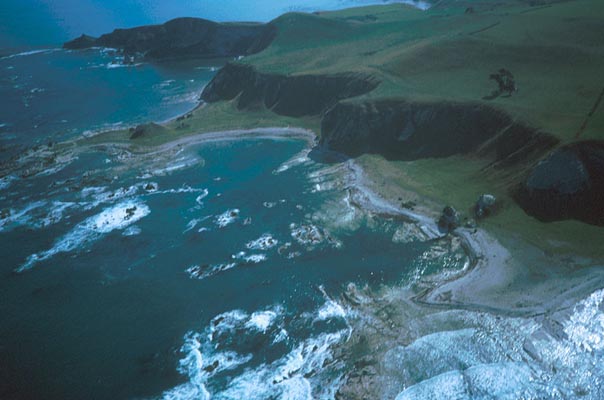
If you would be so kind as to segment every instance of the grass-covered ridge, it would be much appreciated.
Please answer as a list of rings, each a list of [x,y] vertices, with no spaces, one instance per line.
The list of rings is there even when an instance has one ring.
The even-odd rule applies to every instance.
[[[374,77],[382,83],[373,91],[348,101],[373,101],[381,99],[399,99],[412,102],[433,102],[478,103],[497,108],[534,127],[552,134],[565,143],[579,139],[601,139],[604,131],[604,112],[596,112],[589,116],[604,88],[604,3],[597,0],[573,0],[562,2],[538,2],[545,5],[531,6],[532,2],[520,0],[495,1],[443,0],[427,11],[400,4],[354,8],[335,12],[288,13],[269,23],[276,28],[275,38],[264,51],[244,58],[238,62],[250,66],[262,73],[288,75],[330,75],[358,73]],[[207,121],[209,130],[227,125],[235,129],[239,123],[250,126],[254,117],[241,113],[225,122],[216,124],[226,107],[217,107],[217,118],[209,117],[210,111],[206,108],[196,111],[188,125],[195,130],[204,129],[204,122],[194,122],[199,117]],[[511,97],[501,96],[488,100],[496,85],[488,76],[501,68],[506,68],[514,74],[518,89]],[[181,129],[181,134],[187,133],[188,129]]]
[[[264,90],[271,97],[282,89],[281,83],[268,88],[257,84],[268,76],[295,76],[331,77],[345,74],[367,76],[381,83],[375,88],[355,97],[343,98],[338,101],[372,110],[372,104],[408,104],[412,110],[424,105],[448,113],[447,104],[481,110],[487,109],[502,113],[503,131],[506,125],[529,128],[526,133],[547,134],[549,146],[560,146],[580,140],[604,140],[604,105],[601,101],[604,85],[604,2],[597,0],[541,1],[539,5],[523,0],[484,1],[442,0],[426,12],[400,4],[364,7],[332,12],[285,14],[270,23],[276,30],[275,38],[265,50],[237,61],[259,72],[252,89]],[[602,228],[571,221],[544,224],[525,214],[513,198],[511,188],[523,179],[529,169],[544,153],[508,154],[512,160],[516,155],[516,165],[496,165],[489,145],[494,139],[467,153],[444,157],[387,161],[379,154],[361,156],[359,160],[375,183],[375,189],[390,199],[414,200],[432,205],[432,211],[438,211],[448,203],[468,215],[473,202],[482,193],[494,193],[503,204],[500,213],[483,222],[494,231],[512,232],[548,252],[604,256],[599,240]],[[185,117],[166,124],[166,131],[157,136],[137,139],[137,143],[152,145],[193,133],[268,126],[302,126],[321,134],[322,114],[293,117],[280,113],[278,107],[262,107],[262,101],[253,102],[253,107],[241,107],[240,97],[206,104]],[[510,95],[490,96],[498,85],[488,77],[503,67],[513,73],[518,90]],[[132,132],[122,131],[99,136],[93,141],[115,140],[128,141]],[[453,131],[463,134],[463,127],[441,123],[438,131],[447,136]],[[524,130],[519,130],[511,139],[519,143]],[[462,108],[461,115],[471,118]],[[502,148],[495,142],[495,150]]]
[[[288,13],[273,22],[279,28],[276,38],[265,51],[246,58],[243,62],[254,66],[262,72],[289,74],[332,74],[344,72],[361,72],[375,76],[385,83],[364,97],[370,99],[399,97],[407,100],[480,102],[498,107],[536,127],[550,132],[564,141],[573,141],[604,87],[604,42],[604,3],[597,0],[577,0],[532,7],[525,2],[461,1],[442,2],[427,12],[400,5],[376,6],[315,14]],[[503,67],[511,71],[516,78],[518,90],[512,97],[500,97],[490,100],[485,99],[497,86],[488,76]],[[579,137],[584,138],[600,138],[604,129],[604,113],[595,113]]]

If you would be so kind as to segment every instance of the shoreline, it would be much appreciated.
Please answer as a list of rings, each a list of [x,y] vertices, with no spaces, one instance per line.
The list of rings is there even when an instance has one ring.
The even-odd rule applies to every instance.
[[[519,285],[527,276],[527,263],[534,260],[538,264],[530,267],[537,269],[546,262],[543,258],[531,260],[517,254],[519,249],[513,256],[495,235],[478,226],[474,229],[458,228],[450,234],[459,239],[466,254],[471,261],[469,266],[459,273],[442,279],[436,279],[410,300],[426,306],[476,310],[516,315],[543,314],[555,307],[570,303],[588,291],[603,287],[597,282],[604,281],[604,273],[592,275],[593,268],[585,268],[578,273],[579,277],[563,276],[564,280],[549,277],[542,282],[531,283],[530,291],[542,292],[542,296],[526,296],[526,288]],[[190,146],[207,143],[251,139],[266,140],[303,140],[310,151],[317,143],[318,136],[312,130],[296,127],[264,127],[249,129],[239,129],[190,134],[159,144],[149,144],[130,142],[83,143],[78,139],[60,143],[54,148],[44,148],[21,157],[16,170],[26,170],[27,163],[41,156],[48,155],[48,151],[57,152],[57,160],[68,159],[89,150],[107,151],[114,149],[127,151],[135,155],[147,157],[169,152],[179,152]],[[385,218],[398,218],[405,222],[414,224],[418,229],[423,241],[444,240],[448,235],[440,231],[437,224],[437,211],[430,208],[419,211],[412,211],[396,204],[376,188],[369,173],[354,158],[341,163],[346,172],[344,182],[351,204],[355,207]],[[529,247],[528,243],[519,243],[522,248]],[[559,283],[565,290],[555,290]],[[587,281],[581,272],[590,275]],[[53,167],[45,165],[42,170]],[[549,296],[561,298],[552,300]]]
[[[348,160],[346,166],[350,175],[349,190],[353,190],[353,205],[383,217],[399,218],[418,227],[426,241],[443,240],[450,236],[457,238],[470,262],[464,269],[448,277],[436,275],[435,279],[422,283],[426,286],[409,299],[418,305],[439,308],[478,311],[509,316],[537,316],[573,307],[576,302],[604,286],[604,272],[595,260],[592,266],[562,272],[540,271],[547,275],[542,279],[535,279],[531,276],[544,268],[564,270],[565,260],[545,257],[539,250],[526,243],[518,243],[513,254],[494,233],[480,227],[472,228],[459,227],[448,235],[439,231],[435,218],[423,213],[411,211],[398,206],[371,187],[371,179],[363,168],[353,160]]]
[[[526,317],[538,323],[554,314],[573,309],[579,301],[603,286],[604,269],[595,275],[593,267],[574,275],[547,277],[541,282],[527,280],[527,259],[521,250],[528,244],[513,248],[486,229],[457,228],[450,236],[439,231],[433,206],[422,208],[420,196],[418,211],[408,209],[376,187],[379,170],[369,171],[353,158],[334,165],[344,174],[338,179],[350,205],[381,218],[393,218],[417,227],[421,241],[433,242],[459,240],[462,248],[469,260],[463,267],[450,274],[441,272],[423,275],[415,283],[389,283],[374,291],[368,287],[357,290],[353,283],[343,282],[338,304],[351,311],[350,319],[345,319],[351,330],[346,341],[333,346],[334,357],[353,362],[340,381],[338,391],[345,393],[369,393],[368,398],[380,397],[381,392],[402,393],[401,388],[388,382],[392,372],[383,369],[390,354],[387,349],[394,349],[404,354],[406,348],[424,337],[429,338],[427,330],[441,327],[442,320],[457,323],[455,315],[469,315],[473,312],[498,321],[507,317]],[[125,142],[88,144],[76,141],[52,150],[63,156],[76,156],[88,152],[129,152],[136,157],[124,164],[126,168],[150,158],[166,159],[190,147],[206,143],[242,140],[301,140],[305,142],[304,151],[310,151],[318,141],[314,131],[295,127],[266,127],[262,128],[210,132],[187,135],[162,144],[150,145],[139,144],[134,141]],[[359,346],[367,346],[367,336],[373,352],[359,360]],[[543,258],[538,258],[537,268],[545,266]],[[357,361],[366,366],[357,368]],[[361,371],[376,371],[366,375]]]

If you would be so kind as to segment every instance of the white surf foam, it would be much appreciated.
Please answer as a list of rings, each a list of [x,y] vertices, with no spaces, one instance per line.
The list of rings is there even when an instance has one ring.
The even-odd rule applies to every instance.
[[[273,324],[277,316],[276,311],[268,310],[264,311],[255,312],[251,315],[248,321],[245,326],[248,328],[252,328],[264,333],[266,332],[269,327]]]
[[[252,264],[256,264],[267,260],[267,256],[264,254],[254,254],[248,255],[244,252],[243,251],[236,254],[232,255],[232,259],[240,260],[244,262],[245,263]]]
[[[120,63],[116,63],[112,62],[107,64],[104,66],[108,69],[125,68],[138,67],[144,64],[142,63],[128,64]]]
[[[209,217],[197,218],[193,219],[189,221],[187,225],[185,231],[184,229],[183,234],[188,232],[197,227],[200,223],[205,221],[206,220],[211,217],[207,216]],[[208,229],[203,227],[198,230],[198,232],[201,232]]]
[[[335,248],[339,248],[342,247],[342,242],[331,236],[327,230],[311,223],[303,224],[298,224],[292,223],[290,226],[291,237],[297,242],[308,250],[313,250],[317,245],[327,244]]]
[[[240,210],[235,208],[236,209],[230,209],[219,215],[215,218],[215,224],[221,228],[223,228],[232,223],[239,218],[240,212]]]
[[[223,263],[224,264],[201,265],[194,265],[188,268],[186,271],[192,279],[197,279],[202,280],[233,268],[238,264],[234,263]]]
[[[170,189],[154,192],[157,194],[176,194],[195,193],[203,193],[208,190],[204,188],[195,188],[187,185],[183,185],[181,188],[175,189]]]
[[[126,237],[135,236],[136,236],[142,233],[142,231],[140,227],[136,226],[131,226],[129,227],[123,231],[122,235]]]
[[[212,395],[212,399],[262,399],[273,398],[277,399],[304,400],[319,398],[326,398],[324,391],[330,386],[319,378],[321,372],[326,366],[334,361],[331,351],[331,347],[342,340],[344,334],[340,333],[322,334],[317,337],[310,338],[304,341],[283,357],[270,364],[264,364],[254,369],[249,369],[232,380],[224,391]]]
[[[38,201],[26,205],[24,208],[19,210],[10,209],[2,212],[8,214],[3,217],[5,218],[0,218],[0,232],[7,231],[12,227],[17,226],[27,225],[31,223],[32,218],[29,214],[33,211],[39,209],[48,204],[44,201]]]
[[[267,250],[273,248],[279,243],[270,233],[266,233],[257,239],[251,241],[246,244],[246,248],[253,250]]]
[[[212,319],[206,329],[199,333],[189,332],[181,349],[185,355],[180,362],[179,371],[189,378],[188,382],[163,393],[163,399],[265,399],[269,398],[306,400],[316,398],[333,398],[333,381],[340,379],[332,374],[327,378],[322,375],[324,369],[336,362],[333,357],[332,348],[345,337],[345,331],[326,333],[304,339],[276,360],[258,365],[248,365],[254,356],[250,354],[243,354],[230,347],[239,345],[247,340],[245,336],[250,335],[250,340],[255,344],[257,335],[268,336],[273,339],[263,346],[271,346],[289,339],[289,334],[282,325],[284,310],[279,306],[247,314],[241,310],[234,310],[218,315]],[[238,374],[227,378],[223,387],[217,387],[213,379],[220,371],[230,371],[247,364],[247,368]]]
[[[48,259],[59,253],[74,251],[86,243],[97,240],[102,236],[115,230],[121,230],[138,221],[150,213],[150,208],[145,204],[136,200],[127,200],[110,208],[104,210],[100,213],[87,219],[75,227],[67,234],[58,240],[51,249],[31,255],[23,265],[16,269],[16,272],[22,272],[32,268],[37,263]]]
[[[263,202],[263,206],[266,208],[270,209],[276,206],[278,204],[275,202]]]
[[[333,300],[328,299],[322,307],[318,311],[316,316],[315,321],[324,321],[330,319],[337,318],[346,319],[347,313],[345,309],[338,303]]]
[[[166,166],[162,168],[156,169],[151,172],[153,176],[164,176],[176,171],[189,168],[204,162],[203,159],[193,155],[187,155],[189,156],[184,156],[172,161],[171,163]]]
[[[9,55],[2,57],[0,57],[0,61],[1,60],[11,59],[19,57],[24,57],[39,54],[48,54],[62,50],[57,48],[53,48],[51,49],[43,49],[27,51]]]
[[[196,201],[197,204],[201,206],[203,205],[203,200],[209,195],[209,191],[207,189],[203,189],[203,190],[199,196],[197,196]]]
[[[293,156],[293,157],[282,164],[275,170],[274,169],[273,174],[279,174],[284,172],[292,168],[297,166],[311,163],[309,156],[311,149],[312,148],[308,148],[303,150],[299,153]]]
[[[73,202],[64,202],[57,201],[53,202],[47,215],[32,222],[32,227],[37,228],[41,228],[49,226],[57,223],[61,221],[64,217],[65,211],[71,208],[78,206],[78,204]]]

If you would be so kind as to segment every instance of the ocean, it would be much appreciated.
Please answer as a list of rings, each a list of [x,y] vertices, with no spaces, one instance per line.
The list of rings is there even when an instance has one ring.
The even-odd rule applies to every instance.
[[[352,285],[370,292],[389,287],[413,287],[425,276],[452,276],[467,269],[470,261],[461,247],[423,238],[412,225],[392,216],[370,212],[356,204],[347,162],[334,163],[331,155],[313,151],[308,141],[279,135],[270,139],[248,138],[202,142],[184,147],[167,147],[151,155],[108,146],[70,153],[51,163],[52,168],[29,174],[2,174],[0,181],[0,399],[333,399],[347,372],[359,367],[336,355],[357,332],[360,313],[342,300]],[[197,106],[200,92],[226,60],[124,65],[112,49],[60,50],[60,42],[84,32],[96,34],[121,26],[160,22],[176,16],[191,15],[220,20],[267,20],[286,10],[340,7],[363,3],[346,1],[288,2],[226,2],[181,2],[131,1],[111,2],[35,1],[3,3],[0,60],[0,163],[8,163],[25,150],[148,121],[167,121]],[[442,398],[473,398],[464,392],[470,383],[498,390],[499,398],[517,399],[529,392],[537,398],[573,398],[563,388],[578,391],[592,382],[573,378],[575,372],[601,374],[596,364],[604,355],[601,330],[603,295],[597,291],[575,310],[560,340],[561,358],[552,352],[551,336],[541,335],[536,350],[548,364],[525,357],[522,347],[537,329],[535,321],[454,310],[430,310],[406,322],[396,331],[414,340],[393,346],[385,376],[396,376],[390,383],[403,399],[420,399],[439,392]],[[382,340],[377,333],[352,352],[373,353],[367,344]],[[383,299],[372,309],[384,316],[394,309]],[[86,18],[97,10],[99,18]],[[585,384],[577,389],[568,382]]]
[[[200,144],[147,157],[118,149],[80,152],[33,176],[6,175],[0,179],[0,241],[2,303],[0,391],[2,398],[80,399],[85,398],[250,398],[331,396],[343,367],[319,371],[330,355],[330,347],[345,341],[350,329],[345,311],[336,299],[349,282],[376,285],[395,282],[426,267],[424,257],[431,244],[394,241],[401,222],[379,218],[350,205],[345,169],[308,157],[308,141],[283,138],[270,140],[248,139]],[[50,48],[9,53],[0,59],[3,106],[0,110],[1,160],[7,162],[24,150],[147,121],[164,121],[196,107],[199,93],[224,61],[121,65],[120,55],[107,48],[77,52]],[[277,385],[265,381],[269,375],[285,381]],[[463,268],[461,260],[450,268]]]
[[[45,398],[127,398],[206,390],[213,394],[231,390],[227,378],[259,380],[263,374],[277,374],[300,350],[323,342],[321,353],[296,356],[306,364],[328,355],[327,345],[341,340],[348,330],[344,311],[333,298],[347,282],[378,284],[397,281],[406,273],[418,268],[428,243],[396,243],[391,240],[399,225],[392,221],[375,219],[352,208],[342,209],[346,194],[339,185],[339,174],[304,157],[304,142],[289,140],[242,140],[199,145],[176,154],[168,152],[160,159],[122,162],[122,154],[85,153],[56,173],[7,183],[0,204],[14,214],[2,226],[2,248],[3,271],[2,336],[6,360],[13,360],[11,386]],[[203,371],[218,361],[212,373]],[[205,398],[180,395],[171,398]],[[256,398],[270,397],[267,391]]]
[[[188,63],[166,63],[159,65],[143,63],[126,68],[122,63],[121,56],[109,49],[94,49],[78,52],[52,48],[26,51],[0,57],[0,95],[4,101],[0,111],[0,160],[5,160],[30,146],[69,139],[82,135],[89,135],[105,130],[117,129],[148,121],[163,121],[188,111],[197,105],[200,91],[223,61]]]

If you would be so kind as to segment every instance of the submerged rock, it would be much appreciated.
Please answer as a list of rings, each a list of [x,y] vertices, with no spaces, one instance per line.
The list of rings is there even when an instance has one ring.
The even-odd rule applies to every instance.
[[[11,210],[9,209],[3,209],[1,210],[0,211],[0,220],[6,219],[11,216]]]

